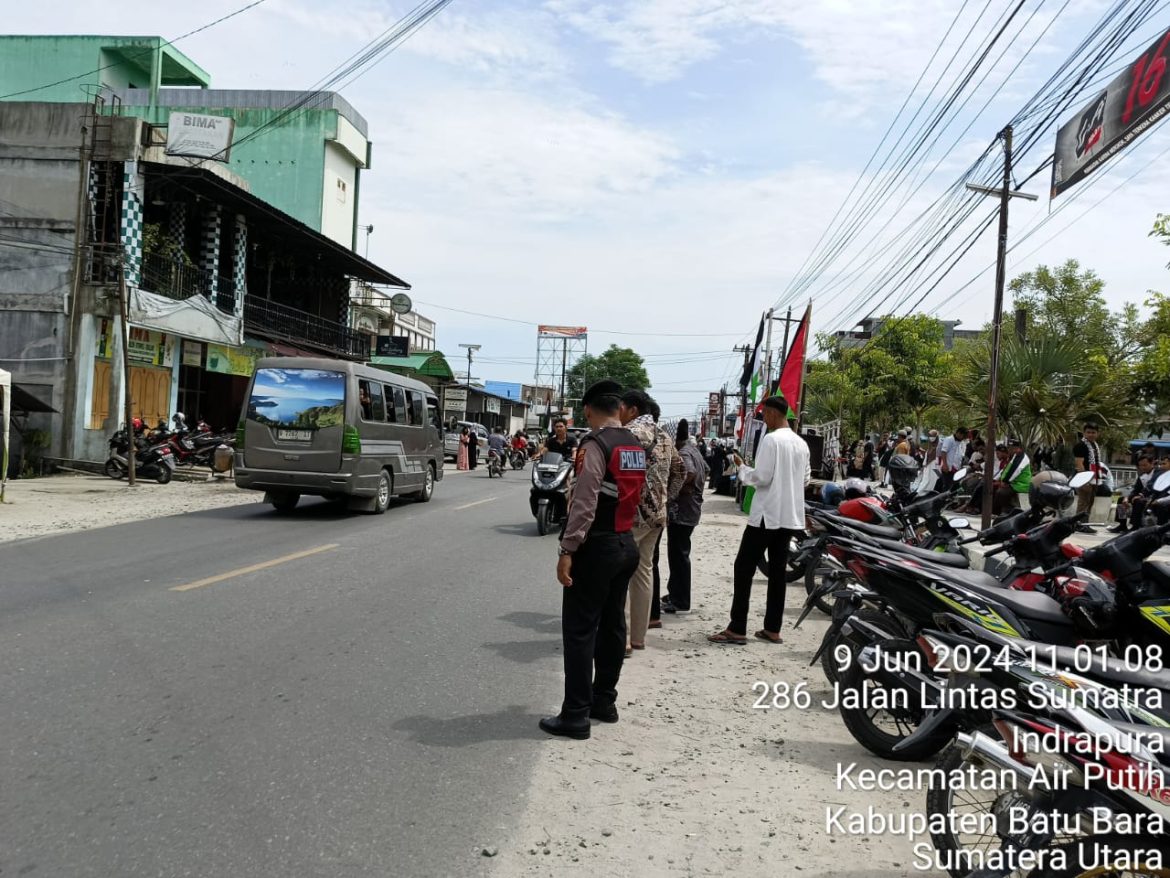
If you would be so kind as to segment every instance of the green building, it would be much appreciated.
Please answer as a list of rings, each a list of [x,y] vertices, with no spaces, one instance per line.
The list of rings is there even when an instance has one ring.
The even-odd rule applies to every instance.
[[[155,126],[162,138],[172,112],[184,112],[231,117],[236,125],[228,169],[247,182],[251,193],[339,243],[357,250],[360,173],[370,167],[371,148],[366,120],[341,96],[332,92],[209,89],[211,75],[159,37],[63,36],[0,36],[0,100],[64,103],[91,102],[99,95],[105,100],[105,112],[136,116]]]

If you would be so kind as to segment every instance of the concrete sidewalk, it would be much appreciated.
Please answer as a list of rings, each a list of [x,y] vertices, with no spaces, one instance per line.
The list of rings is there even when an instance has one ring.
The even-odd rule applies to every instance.
[[[167,515],[174,515],[211,508],[260,502],[263,496],[260,492],[239,490],[230,477],[198,481],[173,481],[166,485],[142,479],[132,488],[123,480],[114,480],[104,476],[77,473],[10,481],[6,488],[6,502],[0,506],[0,542],[85,530]]]
[[[591,875],[723,875],[742,870],[748,873],[870,877],[943,874],[913,869],[911,843],[900,837],[869,833],[852,835],[826,831],[826,807],[862,812],[870,806],[889,814],[925,808],[925,792],[862,792],[837,786],[837,765],[889,768],[854,742],[835,710],[821,706],[834,695],[820,668],[808,666],[830,620],[816,611],[798,630],[792,628],[805,599],[803,581],[788,585],[782,645],[751,639],[744,647],[709,644],[705,636],[726,626],[732,593],[732,564],[746,520],[730,498],[706,494],[703,519],[693,536],[693,609],[690,615],[663,617],[664,629],[648,631],[647,648],[626,661],[618,695],[619,724],[595,724],[590,741],[549,739],[528,791],[524,831],[499,843],[494,874],[504,876]],[[771,706],[774,684],[805,684],[814,704],[806,708]],[[748,634],[761,627],[766,584],[756,576]],[[561,589],[554,577],[555,543],[549,540],[548,588]],[[557,712],[563,692],[555,686],[546,693],[549,714]],[[560,637],[560,619],[547,619],[549,637]],[[669,570],[664,542],[660,564],[664,588]]]

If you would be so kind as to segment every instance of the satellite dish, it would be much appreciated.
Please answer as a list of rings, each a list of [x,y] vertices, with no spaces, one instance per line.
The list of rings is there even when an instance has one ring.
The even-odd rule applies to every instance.
[[[390,301],[391,309],[395,314],[405,314],[410,312],[413,306],[412,301],[408,295],[404,293],[398,293],[393,296]]]

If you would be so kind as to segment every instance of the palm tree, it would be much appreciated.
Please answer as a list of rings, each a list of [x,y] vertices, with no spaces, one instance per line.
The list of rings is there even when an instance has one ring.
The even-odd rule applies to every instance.
[[[1122,429],[1133,424],[1138,420],[1125,392],[1105,365],[1087,357],[1083,348],[1072,343],[1046,339],[1020,343],[1016,338],[1008,338],[1002,347],[996,411],[1000,434],[1018,436],[1026,444],[1055,444],[1059,439],[1072,440],[1077,424],[1092,419],[1107,427]],[[986,419],[991,354],[990,343],[985,341],[968,347],[957,355],[956,368],[939,388],[943,404],[962,420],[977,424]]]

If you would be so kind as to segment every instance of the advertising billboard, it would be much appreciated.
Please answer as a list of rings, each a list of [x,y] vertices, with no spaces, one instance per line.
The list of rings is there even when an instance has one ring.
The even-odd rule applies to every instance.
[[[1069,189],[1127,146],[1170,111],[1170,80],[1165,76],[1170,48],[1170,28],[1101,91],[1075,116],[1062,125],[1057,134],[1051,189],[1052,198]]]
[[[545,337],[572,338],[582,338],[587,336],[587,327],[582,327],[543,325],[538,325],[538,335]]]
[[[167,155],[186,156],[228,162],[235,123],[232,118],[173,111],[169,116],[165,151]]]

